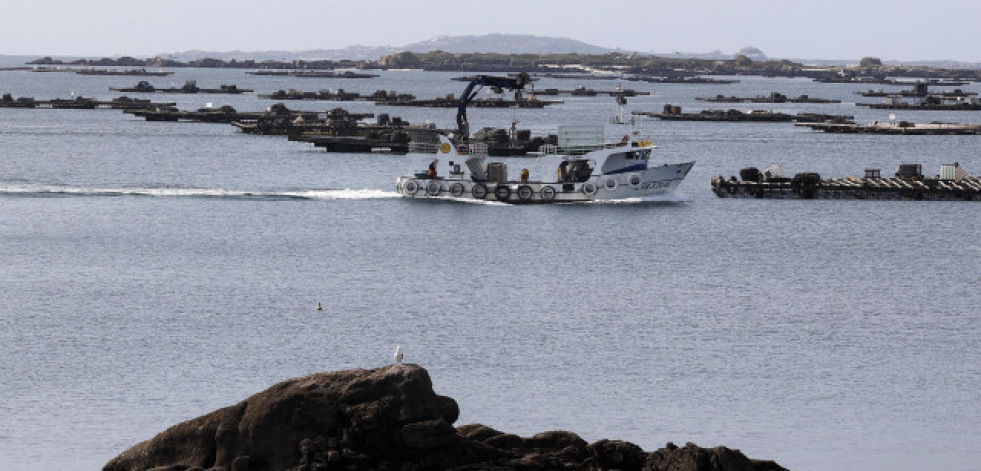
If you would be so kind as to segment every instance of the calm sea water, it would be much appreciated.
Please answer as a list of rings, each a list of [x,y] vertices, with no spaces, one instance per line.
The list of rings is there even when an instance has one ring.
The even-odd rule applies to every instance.
[[[861,175],[868,166],[890,174],[899,162],[921,162],[929,175],[955,160],[974,174],[981,172],[977,137],[836,136],[808,132],[787,124],[664,123],[643,119],[636,125],[655,138],[665,161],[698,161],[679,192],[665,201],[530,207],[401,201],[394,193],[394,178],[412,169],[410,156],[331,154],[283,138],[242,135],[229,125],[144,122],[117,111],[0,110],[0,460],[5,470],[90,470],[173,424],[234,403],[283,379],[326,370],[379,367],[390,362],[396,343],[404,346],[406,359],[430,370],[436,391],[458,400],[463,424],[476,422],[525,436],[554,428],[575,431],[589,441],[616,437],[654,450],[668,441],[730,446],[796,470],[977,470],[981,455],[981,319],[978,203],[719,200],[710,192],[710,177],[779,162],[786,173],[816,171],[828,176]],[[776,105],[767,109],[853,114],[859,122],[888,119],[887,114],[853,106],[863,86],[823,85],[806,80],[745,77],[734,85],[623,85],[653,93],[630,101],[631,110],[659,111],[665,102],[702,110],[695,96],[781,94],[845,99],[841,105]],[[424,99],[463,91],[453,74],[390,71],[371,81],[254,77],[238,71],[188,69],[150,82],[161,88],[195,78],[202,87],[234,84],[266,93],[285,88],[406,91]],[[610,98],[564,98],[564,103],[545,110],[470,110],[472,126],[507,126],[513,119],[538,133],[553,132],[558,124],[604,124],[615,110]],[[113,98],[107,87],[134,85],[135,77],[94,77],[60,73],[0,72],[0,92],[43,99],[75,95]],[[385,108],[363,103],[287,102],[292,109],[325,110],[336,106],[453,126],[453,110]],[[208,103],[258,111],[273,103],[253,96],[152,95],[190,110]],[[981,113],[908,113],[911,121],[981,122]],[[541,81],[538,87],[613,89],[615,81]],[[550,173],[543,163],[524,159],[514,164]],[[723,105],[746,110],[761,105]]]

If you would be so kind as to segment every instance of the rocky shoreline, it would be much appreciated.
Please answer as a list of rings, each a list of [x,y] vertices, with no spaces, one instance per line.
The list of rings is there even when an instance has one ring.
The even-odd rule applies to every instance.
[[[724,447],[703,448],[691,443],[681,447],[671,444],[650,453],[629,442],[605,439],[589,444],[572,432],[550,430],[526,439],[478,424],[453,427],[460,413],[455,399],[435,394],[428,371],[417,365],[398,364],[375,369],[325,372],[284,381],[237,404],[176,425],[118,455],[103,467],[104,471],[265,471],[380,470],[418,471],[429,470],[567,470],[682,471],[785,471],[773,461],[750,459],[737,450]]]

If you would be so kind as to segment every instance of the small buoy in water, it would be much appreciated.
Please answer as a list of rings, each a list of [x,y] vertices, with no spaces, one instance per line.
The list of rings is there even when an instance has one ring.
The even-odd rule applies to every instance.
[[[401,363],[403,359],[403,355],[402,350],[400,345],[397,345],[394,355],[394,359],[396,363]]]
[[[322,311],[324,309],[319,301],[318,304],[316,308],[314,308],[318,311]]]

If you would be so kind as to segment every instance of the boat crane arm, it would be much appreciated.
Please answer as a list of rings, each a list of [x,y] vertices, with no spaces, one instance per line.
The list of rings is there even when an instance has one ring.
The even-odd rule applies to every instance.
[[[469,127],[466,114],[466,108],[476,95],[483,86],[491,86],[495,91],[499,93],[504,89],[519,91],[527,84],[531,82],[530,76],[527,73],[523,72],[516,77],[505,77],[481,75],[474,76],[458,100],[458,109],[456,118],[458,129],[458,134],[466,141],[469,137]]]

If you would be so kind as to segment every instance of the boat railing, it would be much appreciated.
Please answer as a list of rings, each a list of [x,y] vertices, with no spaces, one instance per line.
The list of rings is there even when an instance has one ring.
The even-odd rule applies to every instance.
[[[552,144],[546,144],[540,147],[540,153],[543,155],[559,155],[576,156],[585,154],[595,150],[606,149],[611,149],[621,147],[655,147],[650,139],[645,139],[626,142],[622,141],[605,143],[596,145],[591,145],[562,147]]]
[[[488,155],[488,147],[486,143],[480,142],[476,142],[466,146],[466,153],[470,155],[477,156],[484,156]]]
[[[457,151],[459,154],[476,156],[484,156],[488,155],[488,147],[486,143],[478,142],[468,144],[457,144]],[[441,144],[437,142],[410,141],[408,151],[412,153],[426,154],[437,153],[440,149]]]
[[[595,150],[606,148],[606,145],[593,145],[571,146],[563,147],[553,144],[546,144],[540,147],[540,153],[543,155],[582,155]]]
[[[423,142],[414,140],[409,142],[409,153],[435,153],[438,151],[440,143],[436,142]]]

